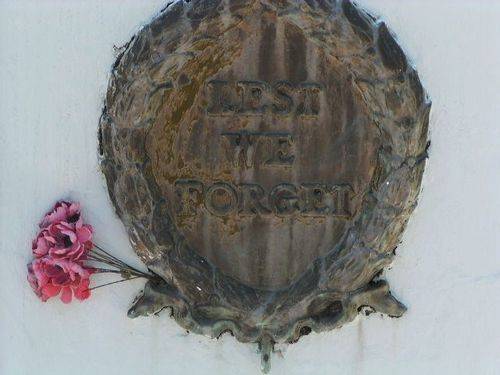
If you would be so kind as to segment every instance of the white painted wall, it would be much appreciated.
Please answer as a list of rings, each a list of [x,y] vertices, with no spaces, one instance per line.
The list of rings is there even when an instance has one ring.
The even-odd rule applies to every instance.
[[[66,306],[57,301],[42,304],[35,298],[25,280],[25,264],[30,260],[30,242],[36,231],[35,224],[56,199],[63,197],[84,202],[86,219],[95,226],[97,240],[125,260],[139,264],[110,205],[104,183],[97,166],[96,130],[111,65],[114,59],[113,45],[122,45],[163,6],[166,0],[114,0],[98,1],[0,0],[0,374],[9,374],[258,374],[259,360],[254,347],[237,344],[230,336],[217,341],[186,334],[166,315],[129,321],[125,313],[142,284],[141,280],[97,291],[90,301]],[[397,260],[387,275],[397,296],[410,308],[406,316],[398,321],[377,315],[361,319],[337,332],[308,336],[292,347],[283,346],[284,358],[274,357],[273,374],[500,374],[500,138],[500,0],[358,0],[362,4],[387,20],[419,69],[423,81],[434,102],[431,127],[433,145],[420,204],[408,228]]]

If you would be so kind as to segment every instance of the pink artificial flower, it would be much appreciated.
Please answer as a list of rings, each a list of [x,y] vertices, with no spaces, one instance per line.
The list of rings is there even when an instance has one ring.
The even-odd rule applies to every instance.
[[[39,224],[40,228],[45,228],[52,224],[62,222],[72,223],[76,223],[81,220],[81,215],[80,204],[75,202],[59,201],[61,202],[56,203],[52,211],[46,214],[43,219],[41,223]]]
[[[93,245],[92,240],[93,228],[89,225],[83,223],[80,212],[80,205],[76,203],[62,202],[57,203],[52,212],[47,214],[40,225],[42,229],[32,244],[32,250],[35,257],[39,258],[48,255],[57,258],[75,260],[85,259],[86,254],[92,249]]]
[[[60,201],[54,207],[52,211],[46,214],[39,225],[41,229],[32,244],[32,251],[35,258],[28,266],[27,280],[37,296],[44,302],[53,297],[60,295],[60,299],[65,303],[70,303],[74,297],[80,300],[88,299],[91,293],[89,287],[91,274],[98,272],[122,272],[123,279],[129,279],[132,275],[152,279],[152,274],[144,273],[122,263],[117,263],[114,257],[103,250],[99,249],[101,256],[94,257],[94,260],[118,269],[120,271],[96,269],[84,266],[85,260],[90,260],[94,245],[92,240],[93,228],[83,222],[79,203]]]
[[[48,256],[33,260],[28,266],[28,281],[37,296],[44,302],[51,298],[59,295],[62,302],[67,304],[72,301],[73,296],[79,300],[84,300],[90,297],[91,293],[89,289],[90,281],[90,276],[93,272],[92,269],[86,268],[79,264],[70,260],[64,259],[56,259]]]
[[[80,224],[75,225],[64,222],[50,225],[41,231],[33,242],[32,246],[33,254],[38,258],[48,255],[58,258],[74,260],[85,259],[85,255],[93,248],[92,237],[93,230],[90,225]]]

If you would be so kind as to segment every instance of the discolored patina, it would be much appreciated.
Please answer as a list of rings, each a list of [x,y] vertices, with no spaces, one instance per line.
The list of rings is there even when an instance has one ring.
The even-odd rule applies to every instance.
[[[200,0],[188,2],[178,1],[168,7],[132,39],[114,65],[100,127],[100,153],[110,195],[117,212],[127,229],[137,252],[148,267],[163,278],[161,283],[149,285],[128,314],[135,316],[148,314],[170,306],[176,319],[184,328],[214,337],[230,331],[239,341],[260,343],[265,369],[274,342],[296,342],[304,333],[334,329],[355,318],[360,307],[368,306],[392,316],[400,316],[406,309],[391,296],[386,282],[376,278],[391,262],[407,222],[416,204],[425,165],[430,104],[416,72],[385,25],[349,1],[308,0]]]

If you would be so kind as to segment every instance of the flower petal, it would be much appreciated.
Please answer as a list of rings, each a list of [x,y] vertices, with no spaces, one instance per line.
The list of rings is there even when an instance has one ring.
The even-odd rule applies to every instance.
[[[74,291],[74,293],[75,297],[79,300],[84,300],[89,298],[91,294],[91,292],[89,288],[90,283],[90,279],[84,279],[80,284]]]
[[[65,220],[67,218],[68,212],[68,204],[65,202],[58,202],[56,204],[51,212],[47,213],[40,224],[40,228],[44,228],[54,223]]]
[[[43,296],[47,297],[47,299],[58,295],[60,292],[61,291],[61,287],[50,284],[47,284],[41,288],[41,292]]]
[[[77,229],[77,233],[78,241],[81,241],[79,242],[84,243],[91,240],[92,236],[92,230],[90,226],[86,225],[85,225],[81,228]]]
[[[71,287],[67,286],[62,289],[62,292],[60,298],[63,303],[68,304],[72,301],[72,297],[73,293]]]

